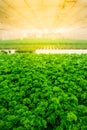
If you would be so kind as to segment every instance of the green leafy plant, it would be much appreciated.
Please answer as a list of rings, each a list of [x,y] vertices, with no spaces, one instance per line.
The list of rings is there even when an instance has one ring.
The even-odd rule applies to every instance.
[[[86,130],[87,128],[87,73],[87,54],[81,55],[47,55],[25,54],[16,54],[10,55],[0,54],[0,130],[55,130]]]

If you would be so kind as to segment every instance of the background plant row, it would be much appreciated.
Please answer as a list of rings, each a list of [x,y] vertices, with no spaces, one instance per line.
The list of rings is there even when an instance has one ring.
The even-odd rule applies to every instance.
[[[47,50],[47,48],[58,49],[87,49],[87,40],[79,40],[63,39],[58,39],[44,38],[46,39],[41,38],[37,38],[37,39],[32,38],[30,39],[24,39],[8,40],[0,40],[0,48],[1,50],[6,49],[14,49],[18,52],[31,52],[31,53],[38,49],[42,49],[46,48]]]

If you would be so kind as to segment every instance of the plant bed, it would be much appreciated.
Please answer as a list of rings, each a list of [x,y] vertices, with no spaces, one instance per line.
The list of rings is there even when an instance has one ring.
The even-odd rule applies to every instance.
[[[0,130],[86,130],[87,128],[87,54],[79,55],[69,55],[65,54],[61,55],[47,55],[25,54],[21,54],[14,53],[16,54],[8,55],[4,54],[0,54]]]

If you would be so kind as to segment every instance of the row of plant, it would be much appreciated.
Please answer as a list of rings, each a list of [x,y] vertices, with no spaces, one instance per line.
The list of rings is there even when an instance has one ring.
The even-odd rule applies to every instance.
[[[0,40],[0,49],[15,49],[19,52],[35,52],[36,49],[50,48],[57,49],[57,48],[62,49],[87,49],[87,40],[78,40],[62,39],[52,39],[48,38],[50,39],[45,38],[47,39],[40,38],[36,38],[38,39],[24,39],[8,40]]]
[[[81,55],[46,55],[24,54],[14,54],[12,55],[0,54],[0,130],[87,130],[87,54]]]

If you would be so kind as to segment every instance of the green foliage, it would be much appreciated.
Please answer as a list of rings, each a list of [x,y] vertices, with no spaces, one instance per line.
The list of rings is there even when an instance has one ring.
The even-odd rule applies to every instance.
[[[16,49],[16,51],[20,53],[27,52],[31,53],[35,52],[36,49],[51,48],[55,49],[57,48],[61,49],[59,48],[66,49],[87,49],[87,40],[80,40],[64,39],[56,39],[52,38],[54,39],[50,38],[32,38],[28,39],[23,39],[7,40],[0,40],[0,50],[1,48],[3,53],[5,51],[2,49],[12,49],[12,48]]]
[[[24,54],[14,54],[12,55],[0,54],[0,130],[87,130],[87,54],[81,55],[46,55]]]

